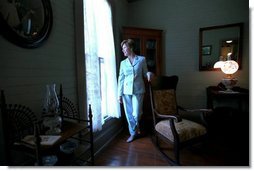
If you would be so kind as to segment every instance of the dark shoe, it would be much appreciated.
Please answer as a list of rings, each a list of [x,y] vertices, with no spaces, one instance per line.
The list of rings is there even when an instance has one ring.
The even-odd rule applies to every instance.
[[[128,143],[132,142],[135,138],[135,135],[131,135],[127,140],[126,142]]]

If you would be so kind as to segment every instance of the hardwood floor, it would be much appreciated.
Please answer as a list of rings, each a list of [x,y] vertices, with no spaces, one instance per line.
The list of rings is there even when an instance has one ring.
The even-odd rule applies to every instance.
[[[95,165],[98,166],[170,166],[170,164],[158,150],[152,142],[151,137],[149,135],[141,137],[138,139],[130,143],[126,143],[126,139],[129,137],[126,131],[125,131],[119,135],[102,151],[95,157]],[[204,147],[204,144],[200,144],[181,150],[180,156],[181,164],[184,166],[249,166],[249,159],[248,150],[245,150],[245,152],[240,152],[243,150],[235,150],[237,149],[232,142],[222,142],[220,138],[209,139]],[[172,148],[167,146],[167,151],[172,151]]]
[[[95,161],[95,165],[98,166],[168,166],[169,164],[165,158],[163,156],[156,148],[153,144],[149,136],[145,136],[138,139],[130,143],[125,142],[129,136],[127,133],[123,132],[123,133],[117,136],[109,145],[106,149],[96,156]]]

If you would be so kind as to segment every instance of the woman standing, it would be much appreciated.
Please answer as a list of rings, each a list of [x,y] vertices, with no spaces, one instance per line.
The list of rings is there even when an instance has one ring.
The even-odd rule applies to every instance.
[[[146,77],[149,82],[152,74],[148,71],[146,62],[145,57],[136,55],[133,50],[134,46],[134,41],[130,39],[121,41],[122,52],[127,58],[122,61],[120,65],[120,68],[118,82],[118,87],[119,103],[123,103],[126,117],[128,125],[130,136],[127,140],[127,142],[132,142],[136,137],[139,133],[139,121],[143,112],[142,108],[143,106],[143,99],[145,91],[145,85],[142,77]]]

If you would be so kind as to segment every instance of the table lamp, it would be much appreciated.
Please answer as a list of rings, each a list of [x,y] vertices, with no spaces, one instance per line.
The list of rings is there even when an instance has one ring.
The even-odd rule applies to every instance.
[[[231,89],[235,86],[237,82],[237,79],[235,78],[233,78],[233,74],[236,73],[239,67],[238,63],[236,61],[232,60],[231,61],[230,55],[233,53],[228,53],[228,57],[226,61],[219,61],[219,63],[216,62],[214,66],[214,68],[221,68],[222,72],[226,74],[226,76],[221,80],[222,84],[226,87],[226,91],[224,91],[222,92],[229,93],[237,93]]]
[[[218,61],[214,64],[214,68],[221,68],[225,61],[223,60],[223,56],[220,56],[220,61]]]

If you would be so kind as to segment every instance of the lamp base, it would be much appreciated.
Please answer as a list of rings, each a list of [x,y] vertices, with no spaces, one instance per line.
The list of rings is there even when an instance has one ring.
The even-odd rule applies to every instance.
[[[46,135],[59,135],[61,133],[61,129],[62,119],[59,115],[51,115],[53,116],[48,116],[43,119],[43,125],[48,128],[50,128],[46,131]]]
[[[222,84],[226,87],[226,92],[233,92],[232,88],[237,84],[238,80],[235,78],[224,78],[221,80]]]
[[[239,93],[239,92],[231,90],[226,90],[224,91],[219,91],[219,93],[221,93],[224,94],[222,93],[229,94],[235,94]]]

